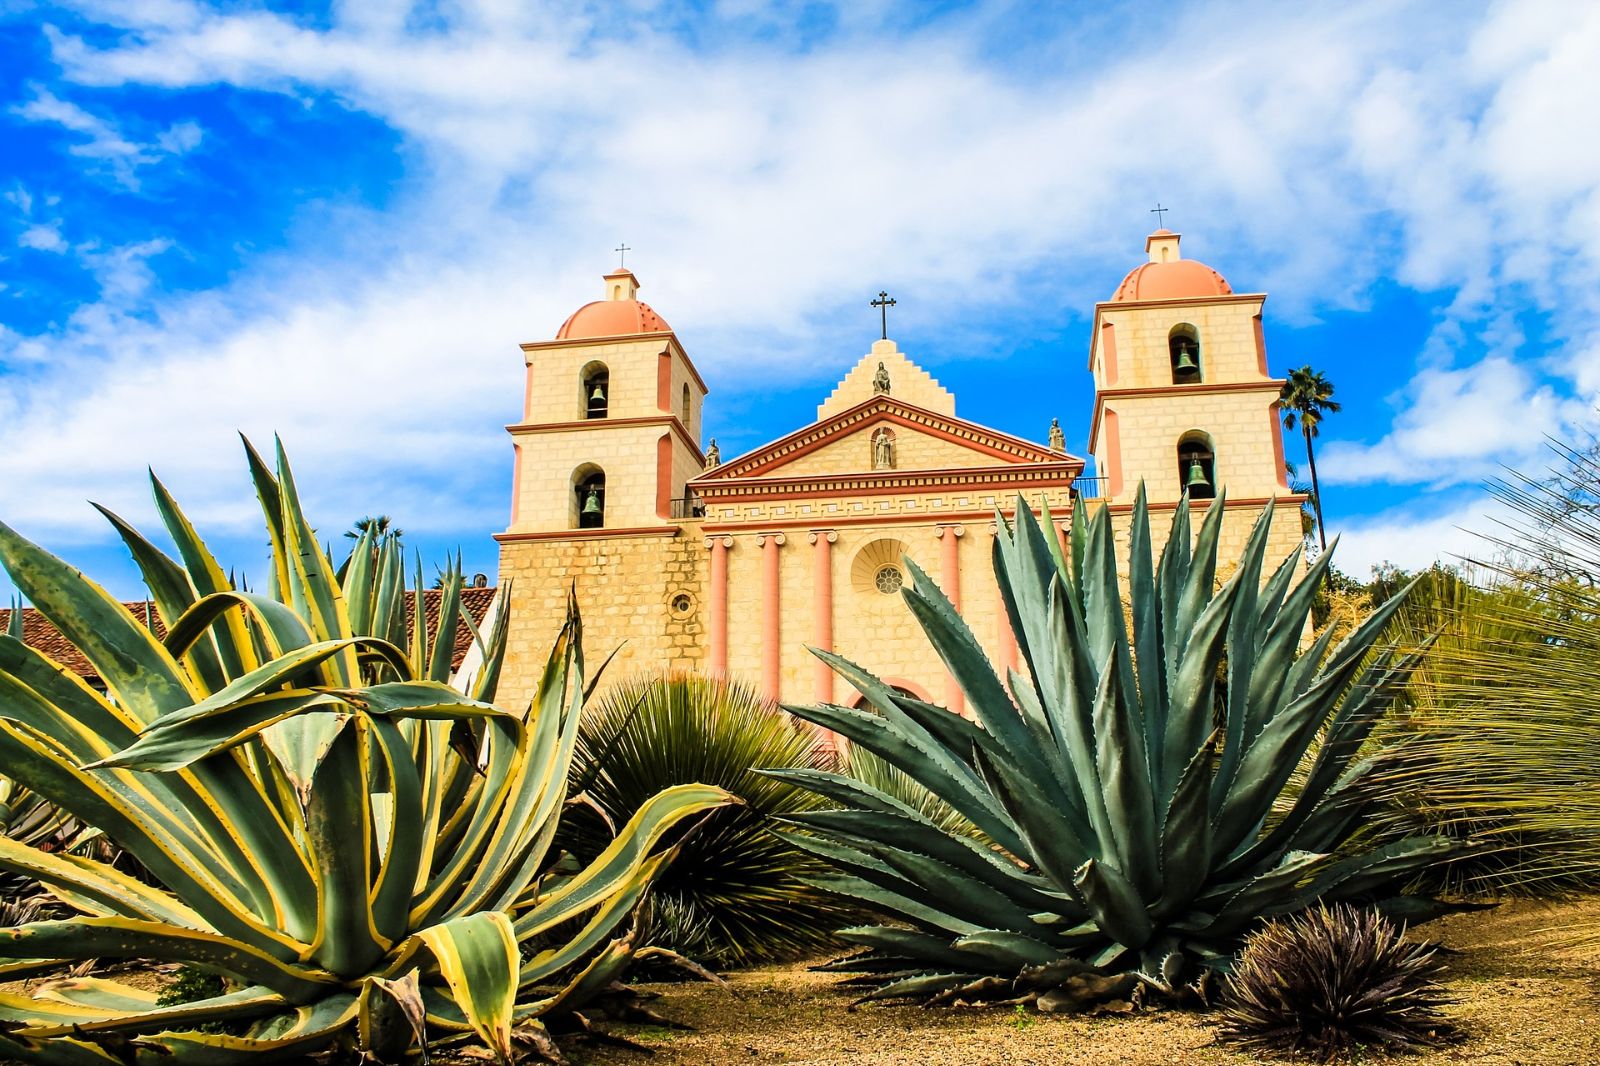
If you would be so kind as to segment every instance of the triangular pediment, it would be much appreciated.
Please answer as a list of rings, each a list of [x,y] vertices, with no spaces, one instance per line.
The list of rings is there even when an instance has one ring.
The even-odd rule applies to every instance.
[[[1082,467],[1082,460],[1017,437],[943,413],[914,406],[891,396],[880,395],[837,413],[707,471],[691,482],[698,490],[715,492],[717,486],[747,479],[776,480],[826,478],[844,476],[899,475],[1017,466]],[[886,434],[891,443],[885,456],[876,441]]]

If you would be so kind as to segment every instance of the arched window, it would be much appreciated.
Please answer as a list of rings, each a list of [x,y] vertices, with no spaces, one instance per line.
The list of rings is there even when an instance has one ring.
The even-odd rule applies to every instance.
[[[689,386],[685,384],[682,389],[681,400],[681,421],[686,429],[690,428],[691,420],[691,394]]]
[[[580,408],[585,419],[599,419],[607,417],[609,405],[609,371],[604,363],[596,361],[586,365],[581,376],[581,389]]]
[[[1172,328],[1169,334],[1169,353],[1173,384],[1197,383],[1203,380],[1200,346],[1198,332],[1193,325],[1181,324]]]
[[[584,464],[573,473],[570,514],[572,527],[582,529],[603,528],[605,512],[605,474],[601,469],[591,464]]]
[[[1215,454],[1210,436],[1200,431],[1191,431],[1180,439],[1177,449],[1178,484],[1181,491],[1186,491],[1192,500],[1213,499],[1216,493]]]

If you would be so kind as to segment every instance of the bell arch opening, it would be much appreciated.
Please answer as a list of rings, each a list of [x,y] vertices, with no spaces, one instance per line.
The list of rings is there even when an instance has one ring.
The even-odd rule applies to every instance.
[[[1203,381],[1200,341],[1198,331],[1193,325],[1183,323],[1173,327],[1169,334],[1169,359],[1173,384],[1197,383]]]
[[[573,472],[569,497],[569,526],[580,529],[603,528],[605,523],[605,503],[606,477],[604,471],[594,464],[583,464]]]
[[[580,408],[583,419],[603,419],[608,416],[609,406],[609,373],[607,365],[599,361],[593,361],[585,366],[580,376]]]
[[[1202,431],[1193,430],[1180,437],[1177,448],[1178,484],[1181,491],[1187,493],[1192,500],[1211,499],[1216,497],[1215,450],[1211,437]]]

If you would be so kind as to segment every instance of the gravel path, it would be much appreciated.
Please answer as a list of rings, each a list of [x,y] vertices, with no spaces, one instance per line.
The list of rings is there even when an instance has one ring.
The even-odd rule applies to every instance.
[[[1065,1018],[1000,1010],[930,1010],[914,1007],[849,1007],[850,996],[837,989],[837,978],[795,966],[734,974],[731,992],[706,985],[653,985],[664,996],[653,1004],[661,1013],[695,1027],[694,1033],[619,1025],[611,1028],[656,1050],[652,1057],[618,1048],[569,1043],[568,1054],[578,1066],[718,1066],[782,1063],[792,1066],[929,1066],[947,1064],[966,1066],[1172,1066],[1176,1064],[1246,1064],[1258,1059],[1217,1046],[1211,1025],[1202,1016],[1174,1011],[1098,1018]],[[1420,1066],[1477,1062],[1490,1066],[1583,1066],[1600,1062],[1600,942],[1574,947],[1571,930],[1585,922],[1600,930],[1600,899],[1563,904],[1511,903],[1491,911],[1449,917],[1419,930],[1462,953],[1452,957],[1448,986],[1458,999],[1449,1016],[1467,1032],[1462,1044],[1394,1061]]]

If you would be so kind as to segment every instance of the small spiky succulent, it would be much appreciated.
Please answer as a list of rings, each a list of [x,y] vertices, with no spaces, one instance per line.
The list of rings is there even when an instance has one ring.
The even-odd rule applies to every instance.
[[[1409,1049],[1443,1043],[1455,1034],[1437,1011],[1451,1001],[1438,981],[1444,969],[1436,945],[1404,942],[1402,929],[1375,911],[1337,903],[1271,921],[1249,937],[1222,989],[1223,1039],[1250,1049],[1295,1053],[1325,1062],[1354,1059],[1362,1048]]]

